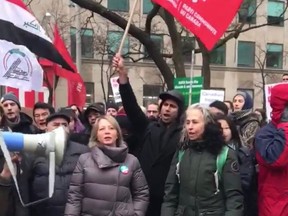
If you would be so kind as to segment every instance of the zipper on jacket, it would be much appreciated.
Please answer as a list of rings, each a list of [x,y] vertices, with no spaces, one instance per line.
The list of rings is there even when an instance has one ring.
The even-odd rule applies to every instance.
[[[194,188],[195,192],[195,208],[196,214],[197,216],[199,212],[198,205],[198,190],[197,192],[198,179],[200,166],[202,159],[203,152],[196,152],[196,154],[200,155],[200,159],[196,161],[198,161],[198,163],[195,181],[195,190]]]
[[[115,215],[115,207],[117,202],[117,198],[119,186],[120,175],[121,173],[120,169],[121,165],[119,165],[118,168],[118,172],[116,186],[116,190],[115,199],[112,212],[114,213],[111,215]]]

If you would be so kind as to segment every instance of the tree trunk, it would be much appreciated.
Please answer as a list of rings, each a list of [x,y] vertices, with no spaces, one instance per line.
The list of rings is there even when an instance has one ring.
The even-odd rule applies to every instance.
[[[181,37],[177,30],[176,24],[174,18],[170,13],[165,10],[163,10],[164,14],[163,13],[163,18],[166,24],[167,25],[171,40],[172,43],[173,53],[172,59],[173,61],[177,77],[186,77],[184,62],[183,55],[182,45],[181,41]]]
[[[200,38],[196,38],[200,49],[201,49],[202,58],[202,62],[201,75],[203,78],[204,79],[203,84],[203,88],[205,89],[209,89],[211,84],[211,78],[210,61],[210,53],[206,48],[203,43],[198,39]]]
[[[261,70],[262,85],[262,91],[263,97],[262,95],[263,105],[263,109],[266,110],[266,102],[265,87],[266,83],[264,69],[263,67]]]

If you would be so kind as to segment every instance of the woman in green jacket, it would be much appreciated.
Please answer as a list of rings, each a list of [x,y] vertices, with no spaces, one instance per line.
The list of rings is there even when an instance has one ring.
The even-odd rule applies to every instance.
[[[161,216],[243,216],[243,197],[239,172],[239,165],[235,153],[226,146],[222,133],[220,125],[216,123],[207,110],[199,106],[192,106],[187,109],[182,135],[180,142],[180,150],[176,152],[166,181],[164,203],[163,201]]]

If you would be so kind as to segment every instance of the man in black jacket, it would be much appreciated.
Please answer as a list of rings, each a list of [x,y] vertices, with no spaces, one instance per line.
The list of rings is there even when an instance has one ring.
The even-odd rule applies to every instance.
[[[161,205],[163,201],[165,183],[173,156],[176,150],[180,138],[180,134],[182,127],[180,123],[180,119],[184,109],[184,96],[178,92],[173,90],[160,94],[161,103],[159,108],[160,112],[160,116],[159,121],[155,122],[148,119],[142,111],[138,104],[128,79],[127,73],[124,67],[123,60],[120,55],[117,54],[113,60],[113,65],[119,73],[120,94],[121,96],[123,105],[128,117],[132,124],[136,135],[140,138],[140,142],[133,144],[138,146],[138,152],[136,155],[138,158],[148,183],[150,191],[150,202],[146,216],[159,216],[161,211]]]

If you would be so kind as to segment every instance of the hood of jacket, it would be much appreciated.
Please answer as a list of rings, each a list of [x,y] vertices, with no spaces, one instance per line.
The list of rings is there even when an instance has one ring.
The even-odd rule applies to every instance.
[[[288,104],[288,83],[282,83],[275,86],[271,89],[270,104],[270,105],[272,109],[271,115],[271,119],[273,124],[276,125],[280,122],[281,116],[285,108]]]

